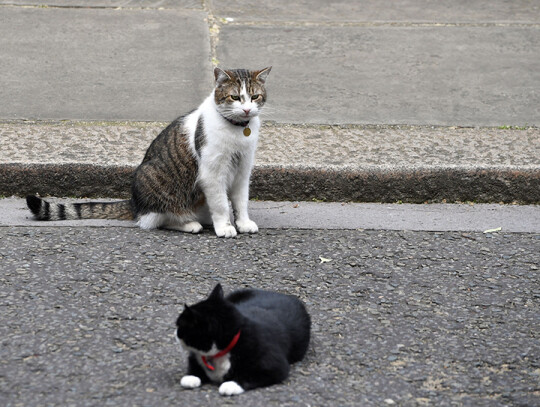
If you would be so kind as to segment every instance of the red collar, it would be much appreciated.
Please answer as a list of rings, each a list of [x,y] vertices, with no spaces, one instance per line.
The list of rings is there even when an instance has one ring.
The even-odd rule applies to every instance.
[[[226,348],[212,356],[207,357],[212,360],[215,359],[219,358],[225,355],[231,351],[237,343],[239,339],[241,331],[239,330],[237,334],[234,336],[232,340]],[[211,371],[215,370],[214,366],[211,365],[208,361],[206,356],[201,356],[202,361],[205,366]]]

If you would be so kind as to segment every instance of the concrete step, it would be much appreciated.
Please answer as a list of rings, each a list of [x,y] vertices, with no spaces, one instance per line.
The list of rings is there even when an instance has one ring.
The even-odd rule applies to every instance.
[[[356,125],[340,126],[294,125],[267,123],[262,128],[252,180],[251,197],[265,200],[304,200],[376,202],[457,202],[462,201],[539,203],[540,199],[540,139],[537,128],[471,128],[412,126],[366,126]],[[61,196],[96,197],[100,196],[129,197],[131,174],[142,159],[149,144],[167,123],[151,122],[84,122],[2,121],[0,125],[0,194],[4,196],[34,194]]]

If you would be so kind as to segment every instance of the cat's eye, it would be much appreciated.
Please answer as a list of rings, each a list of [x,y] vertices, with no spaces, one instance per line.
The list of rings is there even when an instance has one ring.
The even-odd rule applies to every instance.
[[[261,95],[259,94],[254,94],[253,96],[252,94],[251,100],[253,101],[259,99]]]
[[[234,101],[239,101],[240,99],[241,98],[237,95],[230,95],[230,98]]]

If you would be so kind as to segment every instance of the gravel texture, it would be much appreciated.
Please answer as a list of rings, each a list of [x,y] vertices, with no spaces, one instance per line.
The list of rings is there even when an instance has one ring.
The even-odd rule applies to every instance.
[[[540,234],[369,231],[273,230],[229,240],[218,239],[209,231],[196,236],[163,231],[150,232],[123,228],[47,228],[1,227],[0,238],[0,404],[5,406],[60,405],[200,406],[213,405],[288,406],[381,406],[390,405],[413,406],[530,406],[540,404],[539,330],[538,325],[540,286],[538,281]],[[180,389],[179,381],[186,367],[185,355],[173,341],[174,320],[183,305],[202,299],[218,281],[227,291],[246,286],[272,289],[298,295],[307,305],[313,320],[312,344],[305,360],[295,365],[286,383],[223,400],[214,385],[191,391]]]
[[[538,169],[540,165],[540,141],[538,128],[511,129],[493,128],[465,128],[430,126],[366,126],[354,125],[342,126],[296,125],[269,123],[263,124],[257,152],[256,166],[261,167],[304,168],[334,170],[384,170],[453,169],[470,170],[480,168],[526,170]],[[104,166],[137,166],[143,158],[146,150],[152,141],[168,123],[120,122],[116,123],[98,122],[56,122],[0,121],[0,162],[7,164],[90,164]]]

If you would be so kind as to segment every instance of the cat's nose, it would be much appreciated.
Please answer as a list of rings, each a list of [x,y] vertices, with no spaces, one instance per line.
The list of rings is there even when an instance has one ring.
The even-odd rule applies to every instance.
[[[247,116],[250,112],[252,110],[248,108],[247,108],[248,109],[243,109],[243,110]]]

